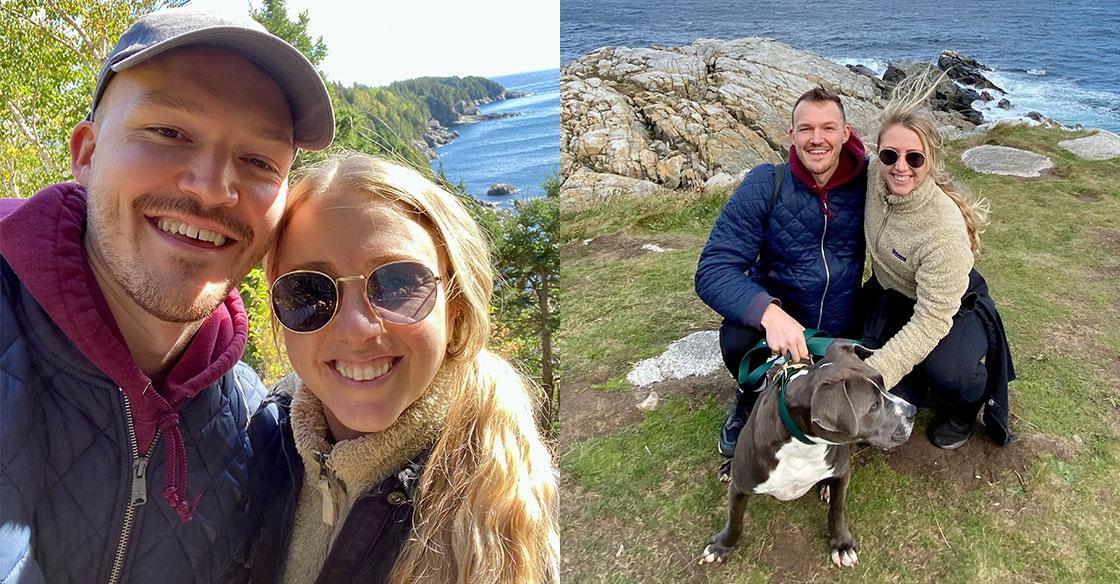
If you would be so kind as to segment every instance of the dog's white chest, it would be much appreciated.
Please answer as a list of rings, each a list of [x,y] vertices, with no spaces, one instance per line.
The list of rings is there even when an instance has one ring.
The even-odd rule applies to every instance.
[[[829,445],[825,444],[807,445],[793,439],[783,445],[775,455],[778,463],[764,482],[754,487],[753,494],[768,494],[780,500],[788,501],[802,496],[819,481],[833,476],[833,468],[826,461]]]

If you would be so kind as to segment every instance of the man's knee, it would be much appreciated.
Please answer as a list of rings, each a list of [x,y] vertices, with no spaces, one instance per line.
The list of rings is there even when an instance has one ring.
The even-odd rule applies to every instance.
[[[737,378],[742,360],[747,353],[755,346],[762,337],[761,331],[755,328],[725,320],[722,325],[719,332],[719,343],[721,352],[725,365],[732,376]]]

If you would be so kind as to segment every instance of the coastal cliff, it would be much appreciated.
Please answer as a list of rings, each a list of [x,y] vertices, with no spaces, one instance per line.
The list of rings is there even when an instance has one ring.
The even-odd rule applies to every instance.
[[[769,38],[747,38],[731,40],[700,39],[687,46],[671,48],[604,47],[567,64],[561,71],[561,181],[566,205],[622,193],[646,193],[664,189],[702,189],[733,184],[746,170],[762,162],[779,162],[787,151],[791,111],[797,96],[820,84],[841,95],[849,123],[867,141],[872,141],[890,83]],[[945,110],[934,113],[940,126],[966,129],[974,127],[975,117],[959,104],[970,97],[949,96]],[[946,91],[954,91],[958,85],[946,80]]]

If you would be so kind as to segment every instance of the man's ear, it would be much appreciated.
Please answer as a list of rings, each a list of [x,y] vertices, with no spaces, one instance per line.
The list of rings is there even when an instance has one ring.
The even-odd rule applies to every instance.
[[[850,125],[845,123],[844,128],[844,132],[843,134],[844,138],[844,142],[842,143],[846,143],[849,139],[851,135],[852,130]]]
[[[824,429],[845,436],[853,437],[859,434],[859,420],[844,380],[817,385],[811,399],[812,422]]]
[[[84,186],[88,187],[91,174],[92,160],[95,148],[97,133],[92,121],[84,120],[76,125],[72,131],[70,139],[71,171],[76,181]]]

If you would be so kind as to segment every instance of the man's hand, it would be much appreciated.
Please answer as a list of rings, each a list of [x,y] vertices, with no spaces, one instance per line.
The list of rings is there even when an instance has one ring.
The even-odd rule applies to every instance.
[[[767,344],[775,354],[783,354],[787,351],[791,353],[793,362],[797,362],[809,356],[803,333],[805,328],[783,310],[775,303],[771,303],[765,310],[761,320],[761,324],[765,332]]]

